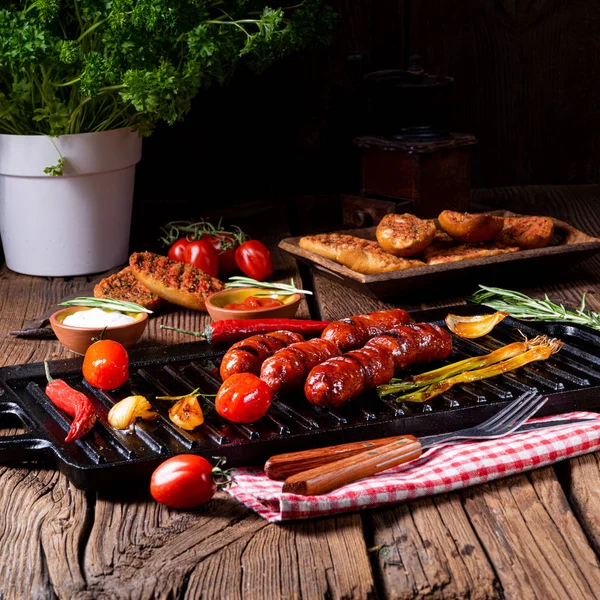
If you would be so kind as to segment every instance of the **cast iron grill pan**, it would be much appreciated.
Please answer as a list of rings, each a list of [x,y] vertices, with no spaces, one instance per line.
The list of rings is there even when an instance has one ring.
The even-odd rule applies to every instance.
[[[21,422],[28,433],[0,438],[0,462],[13,465],[48,464],[56,466],[80,488],[101,488],[147,476],[164,459],[179,453],[194,453],[208,458],[225,455],[230,466],[261,464],[272,454],[407,433],[426,435],[459,429],[482,421],[498,409],[498,405],[514,398],[524,391],[537,390],[551,398],[540,414],[600,409],[600,335],[588,329],[561,324],[528,324],[507,317],[489,336],[475,340],[454,339],[454,348],[449,362],[484,353],[521,338],[521,332],[529,338],[544,333],[561,339],[565,344],[561,351],[547,361],[531,364],[517,371],[489,380],[457,387],[425,404],[396,403],[393,396],[379,400],[373,391],[332,411],[312,406],[300,396],[288,396],[274,402],[268,415],[255,425],[232,424],[216,414],[213,397],[200,397],[206,423],[192,432],[187,432],[170,423],[167,411],[172,402],[156,400],[156,396],[185,394],[198,387],[206,394],[214,394],[220,385],[216,376],[220,359],[226,348],[215,348],[202,342],[135,350],[130,353],[130,381],[117,391],[105,392],[90,388],[81,377],[81,358],[53,361],[50,366],[53,377],[65,379],[70,385],[87,394],[94,404],[99,417],[98,423],[86,437],[74,443],[63,443],[71,421],[44,394],[46,381],[42,363],[0,368],[0,426]],[[113,403],[133,394],[145,395],[161,416],[155,423],[138,423],[134,434],[114,430],[107,424],[107,414]],[[465,306],[413,313],[414,320],[440,323],[448,313],[477,314],[487,310],[479,306]],[[414,372],[428,370],[440,365],[434,363],[407,371]]]

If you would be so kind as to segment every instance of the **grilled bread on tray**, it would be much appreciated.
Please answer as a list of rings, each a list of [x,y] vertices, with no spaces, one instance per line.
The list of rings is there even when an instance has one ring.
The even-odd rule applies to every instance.
[[[101,280],[94,288],[94,296],[97,298],[102,298],[132,302],[136,303],[150,310],[156,310],[164,301],[134,277],[130,267],[126,267],[119,272]]]
[[[424,266],[423,261],[397,257],[381,249],[376,242],[349,235],[336,233],[328,233],[302,237],[299,242],[300,247],[341,264],[357,272],[365,274],[371,274],[401,270]]]
[[[165,300],[181,306],[197,310],[205,310],[205,300],[207,296],[224,288],[223,282],[210,276],[195,266],[174,261],[166,257],[148,252],[133,253],[130,258],[130,267],[135,278],[148,288],[152,292]]]
[[[473,246],[465,244],[454,246],[444,243],[434,243],[423,251],[423,255],[428,265],[432,265],[441,264],[469,259],[480,258],[518,251],[518,247],[507,247],[492,243],[488,244],[482,244],[478,246]]]

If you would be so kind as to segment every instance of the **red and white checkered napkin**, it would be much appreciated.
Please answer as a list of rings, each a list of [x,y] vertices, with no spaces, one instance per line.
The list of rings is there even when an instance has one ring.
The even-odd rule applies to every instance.
[[[407,500],[457,490],[548,465],[565,459],[600,450],[600,414],[587,412],[573,412],[557,416],[533,419],[529,422],[563,419],[566,424],[512,435],[501,439],[478,442],[466,442],[427,451],[419,458],[406,464],[345,486],[325,495],[308,497],[282,493],[282,482],[269,480],[262,470],[249,468],[233,470],[235,484],[227,490],[232,496],[270,522],[321,516],[397,503]],[[590,418],[589,422],[568,424],[568,420]]]

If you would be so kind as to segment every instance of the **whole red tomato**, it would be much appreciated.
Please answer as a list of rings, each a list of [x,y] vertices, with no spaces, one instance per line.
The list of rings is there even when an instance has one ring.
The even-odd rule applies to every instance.
[[[175,508],[191,508],[208,501],[212,498],[218,486],[213,478],[213,466],[206,460],[199,456],[188,454],[182,454],[168,459],[158,466],[151,477],[150,490],[154,499],[160,503]]]
[[[185,262],[184,255],[185,249],[189,243],[188,239],[184,237],[179,239],[173,243],[169,249],[168,253],[168,257],[172,260],[179,262]]]
[[[258,281],[263,281],[273,274],[274,270],[271,254],[264,244],[257,240],[249,240],[238,247],[235,253],[236,264],[244,274]]]
[[[92,386],[99,389],[108,390],[116,389],[124,384],[129,378],[129,359],[126,349],[118,342],[111,340],[101,340],[92,344],[86,351],[82,369],[85,380]]]
[[[211,243],[205,239],[189,242],[184,250],[184,262],[195,266],[209,275],[213,277],[217,277],[219,270],[219,258],[217,252]]]
[[[213,235],[204,234],[201,239],[208,239],[211,243],[218,253],[220,274],[228,274],[237,270],[237,265],[235,259],[235,253],[239,243],[234,235],[230,233],[217,233]]]
[[[270,388],[260,379],[256,375],[248,373],[240,373],[229,376],[216,394],[215,405],[218,414],[232,422],[241,423],[252,423],[257,421],[265,415],[270,407],[272,396]]]

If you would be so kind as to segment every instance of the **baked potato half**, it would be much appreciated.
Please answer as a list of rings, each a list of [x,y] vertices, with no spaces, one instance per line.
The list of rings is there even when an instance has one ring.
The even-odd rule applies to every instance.
[[[384,216],[377,227],[376,234],[377,239],[382,249],[396,256],[403,257],[412,256],[421,252],[431,244],[434,238],[436,231],[435,223],[431,220],[423,220],[411,214],[395,214],[391,213]]]
[[[543,248],[549,244],[554,234],[554,223],[549,217],[530,216],[528,217],[508,217],[504,219],[504,226],[496,240],[499,243],[508,246],[516,246],[522,249],[528,249]]]
[[[502,230],[504,223],[503,217],[486,214],[473,214],[446,210],[439,214],[438,220],[441,228],[456,240],[465,243],[478,243],[488,241],[496,237]]]

